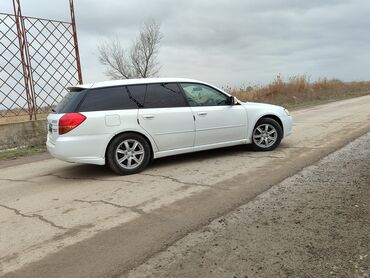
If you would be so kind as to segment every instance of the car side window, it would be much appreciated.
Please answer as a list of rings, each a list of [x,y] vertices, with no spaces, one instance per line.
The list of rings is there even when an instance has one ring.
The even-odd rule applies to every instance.
[[[181,86],[183,89],[190,106],[217,106],[228,105],[228,97],[224,94],[208,86],[202,84],[190,83],[181,83]]]
[[[184,97],[179,87],[176,83],[161,83],[159,84],[148,84],[145,97],[144,108],[162,108],[177,107],[181,107],[188,106]]]
[[[129,98],[137,104],[139,108],[140,108],[144,107],[144,103],[147,85],[143,84],[141,85],[130,85],[126,86],[127,91]]]
[[[121,86],[114,86],[116,87],[111,87],[91,89],[87,90],[87,94],[83,101],[78,109],[78,111],[82,112],[95,111],[114,110],[131,109],[137,109],[138,105],[130,98],[125,87]]]
[[[76,88],[72,88],[71,91],[66,94],[66,95],[56,107],[55,110],[56,113],[68,113],[75,112],[82,99],[84,99],[85,95],[88,90],[84,89]]]

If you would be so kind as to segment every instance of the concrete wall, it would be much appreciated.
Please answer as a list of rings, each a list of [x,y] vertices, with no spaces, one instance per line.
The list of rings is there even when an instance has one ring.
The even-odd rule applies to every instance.
[[[5,149],[13,148],[21,146],[29,146],[36,145],[45,144],[46,140],[47,132],[46,120],[38,120],[34,121],[28,121],[16,123],[0,124],[0,150]]]

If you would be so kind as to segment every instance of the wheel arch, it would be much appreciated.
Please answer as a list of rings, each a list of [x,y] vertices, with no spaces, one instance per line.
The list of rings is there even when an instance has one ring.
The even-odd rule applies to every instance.
[[[284,128],[283,124],[281,120],[277,115],[271,114],[268,114],[264,115],[258,118],[254,125],[253,126],[252,133],[253,131],[261,119],[268,118],[275,120],[280,126],[282,130],[284,136]]]
[[[109,147],[112,142],[116,137],[121,135],[124,134],[129,133],[133,133],[141,136],[146,140],[150,147],[150,159],[153,159],[154,157],[154,149],[151,141],[148,137],[148,136],[140,132],[136,131],[123,131],[116,134],[111,138],[110,139],[107,145],[106,145],[104,157],[105,157],[105,161],[107,158],[107,152]]]

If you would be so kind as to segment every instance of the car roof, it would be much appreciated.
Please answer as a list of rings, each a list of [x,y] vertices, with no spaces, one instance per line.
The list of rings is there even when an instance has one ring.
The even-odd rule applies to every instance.
[[[192,82],[206,84],[208,83],[192,79],[182,78],[141,78],[139,79],[130,79],[114,80],[101,82],[85,84],[77,85],[70,88],[82,88],[86,89],[91,88],[98,88],[114,86],[130,85],[143,84],[158,83],[179,82]]]

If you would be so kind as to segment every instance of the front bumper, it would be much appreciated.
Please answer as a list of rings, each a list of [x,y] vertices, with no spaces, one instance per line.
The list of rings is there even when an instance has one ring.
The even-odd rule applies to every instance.
[[[292,116],[283,116],[285,117],[281,117],[281,120],[283,125],[284,133],[284,137],[285,137],[291,134],[292,132],[293,123],[293,119]]]

